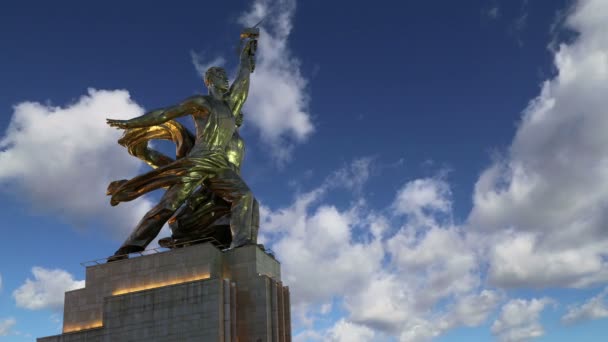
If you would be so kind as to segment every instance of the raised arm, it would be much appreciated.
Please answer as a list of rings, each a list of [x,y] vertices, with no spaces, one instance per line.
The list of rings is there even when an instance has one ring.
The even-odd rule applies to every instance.
[[[151,111],[141,116],[128,120],[121,120],[107,119],[107,122],[110,126],[124,129],[146,127],[161,124],[181,116],[188,115],[186,114],[208,115],[209,111],[209,106],[205,97],[200,95],[191,97],[177,105],[161,109]]]
[[[231,110],[235,115],[239,114],[248,96],[250,80],[250,75],[253,71],[255,66],[255,54],[257,45],[257,41],[255,39],[251,39],[246,42],[240,56],[240,64],[236,78],[230,87],[228,99]]]

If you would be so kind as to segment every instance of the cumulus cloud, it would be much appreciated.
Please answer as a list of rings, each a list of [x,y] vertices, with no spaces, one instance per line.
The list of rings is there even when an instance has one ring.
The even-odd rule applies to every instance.
[[[526,341],[544,335],[544,330],[539,321],[540,315],[547,305],[554,303],[553,299],[545,298],[528,300],[520,299],[512,299],[503,306],[499,317],[494,322],[491,327],[492,333],[496,335],[500,341],[509,342],[513,342]]]
[[[128,154],[117,142],[121,135],[119,131],[106,125],[105,118],[129,118],[143,114],[143,109],[131,100],[129,93],[123,90],[99,90],[89,89],[87,94],[66,106],[56,106],[34,102],[25,102],[15,105],[10,123],[4,135],[0,136],[0,189],[15,193],[19,199],[28,201],[35,209],[61,218],[79,227],[102,223],[115,235],[124,236],[151,205],[144,199],[112,208],[104,192],[110,181],[131,177],[137,174],[142,163]]]
[[[568,28],[580,34],[574,41],[562,44],[553,52],[556,75],[543,83],[540,94],[526,108],[512,143],[505,158],[498,160],[482,173],[475,187],[473,208],[469,217],[469,225],[481,232],[495,236],[494,243],[489,243],[490,269],[490,280],[498,286],[554,286],[583,287],[608,281],[608,236],[604,233],[608,220],[608,137],[605,133],[608,128],[607,104],[605,95],[608,91],[608,37],[604,34],[608,28],[608,3],[601,0],[580,0],[565,21]]]
[[[357,204],[343,211],[333,205],[320,203],[329,190],[345,186],[341,179],[355,170],[361,174],[369,174],[369,165],[364,157],[334,172],[324,180],[320,186],[308,192],[300,194],[291,205],[273,210],[262,205],[261,214],[265,237],[272,245],[272,249],[280,255],[284,271],[284,277],[291,285],[292,292],[297,293],[293,301],[296,305],[305,303],[326,304],[337,289],[364,282],[364,278],[380,266],[382,255],[382,246],[378,239],[371,241],[354,242],[353,229],[360,220]],[[320,263],[328,265],[322,269],[317,268]]]
[[[326,337],[325,341],[338,342],[362,342],[373,341],[375,337],[374,331],[364,326],[361,326],[345,320],[341,319],[330,329]]]
[[[280,256],[284,270],[285,281],[291,284],[292,291],[297,294],[293,299],[294,304],[310,303],[324,303],[334,295],[338,289],[345,289],[356,288],[368,281],[366,277],[379,267],[383,256],[382,245],[376,240],[366,243],[353,243],[352,229],[357,217],[354,211],[342,211],[331,205],[322,205],[310,214],[306,214],[302,217],[297,217],[295,222],[300,224],[290,226],[290,230],[272,245],[272,249]],[[322,268],[318,268],[321,264],[326,265]]]
[[[0,320],[0,336],[7,336],[11,331],[12,327],[16,324],[16,320],[13,318],[8,318]]]
[[[271,147],[275,159],[281,163],[288,160],[295,145],[305,140],[314,131],[314,127],[309,110],[309,98],[306,78],[301,74],[299,61],[293,56],[289,48],[288,43],[293,24],[293,19],[296,8],[296,0],[255,0],[249,11],[243,13],[239,19],[239,23],[245,26],[252,26],[264,18],[263,22],[260,26],[260,38],[258,44],[256,68],[252,75],[251,87],[249,97],[244,107],[246,123],[255,127],[260,133],[262,140]]]
[[[364,338],[374,339],[381,334],[398,337],[403,341],[426,341],[458,326],[480,326],[502,299],[498,292],[482,289],[478,258],[460,227],[454,226],[449,219],[436,219],[435,215],[451,218],[451,192],[446,181],[433,178],[414,180],[405,184],[397,191],[392,208],[402,205],[404,211],[416,215],[387,215],[367,208],[364,201],[353,200],[350,207],[340,209],[323,201],[329,189],[336,186],[335,176],[359,169],[357,161],[332,174],[317,188],[298,196],[290,206],[277,209],[265,208],[261,216],[267,228],[266,240],[282,262],[284,280],[290,284],[295,313],[300,324],[311,326],[315,318],[326,315],[328,303],[338,300],[347,313],[334,327],[323,332],[302,332],[307,339],[334,340],[357,334]],[[356,199],[362,192],[351,188]]]
[[[566,248],[558,250],[551,250],[542,248],[540,234],[510,231],[499,235],[502,238],[491,247],[490,259],[492,263],[489,271],[490,279],[495,283],[503,287],[516,287],[525,284],[539,287],[550,286],[559,286],[565,284],[575,287],[583,287],[603,278],[606,274],[598,271],[604,267],[597,256],[605,252],[602,248],[602,243],[595,244],[591,243],[584,248]]]
[[[13,294],[17,306],[23,308],[32,310],[49,309],[59,311],[63,308],[64,302],[64,292],[85,287],[85,280],[75,280],[72,274],[60,269],[47,269],[40,267],[33,267],[32,271],[34,279],[26,279],[25,283],[15,290]]]
[[[451,203],[449,200],[450,192],[449,185],[444,181],[440,179],[428,179],[418,179],[408,183],[402,188],[398,192],[393,206],[397,214],[401,214],[410,215],[417,220],[421,220],[426,217],[430,217],[428,213],[448,213],[451,209]]]
[[[494,291],[482,289],[478,257],[474,252],[473,245],[465,236],[463,229],[451,223],[451,192],[447,183],[441,179],[427,178],[407,182],[397,192],[392,208],[401,208],[398,212],[408,214],[398,230],[383,241],[384,251],[383,259],[389,262],[369,276],[362,291],[344,295],[344,303],[353,322],[370,327],[377,331],[400,337],[400,341],[428,341],[458,326],[477,326],[482,324],[499,303],[501,297]],[[443,302],[448,305],[438,305]]]
[[[457,227],[444,227],[436,226],[422,229],[414,226],[406,226],[387,241],[387,247],[398,270],[405,273],[414,274],[419,276],[406,279],[410,285],[421,292],[417,297],[417,302],[429,305],[433,304],[440,298],[455,294],[464,294],[476,288],[480,283],[480,278],[478,272],[478,262],[475,255]]]
[[[503,297],[501,294],[495,291],[487,290],[483,290],[483,291],[465,296],[459,298],[454,307],[454,309],[450,315],[448,315],[447,320],[450,321],[452,326],[461,325],[472,327],[478,326],[485,322],[489,315],[496,309]]]
[[[563,323],[571,324],[583,321],[600,319],[608,317],[608,303],[605,298],[608,294],[608,287],[581,305],[576,305],[569,307],[568,311],[561,319]]]

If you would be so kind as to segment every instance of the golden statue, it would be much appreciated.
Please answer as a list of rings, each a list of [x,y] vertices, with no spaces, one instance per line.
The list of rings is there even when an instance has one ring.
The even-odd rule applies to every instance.
[[[229,233],[230,248],[257,243],[257,234],[259,226],[259,209],[257,201],[240,175],[240,168],[244,153],[244,143],[237,131],[242,122],[241,109],[248,96],[250,76],[255,67],[255,55],[259,30],[255,27],[243,31],[241,38],[245,43],[240,55],[240,64],[236,80],[229,86],[225,70],[219,67],[210,67],[203,78],[210,94],[190,97],[177,105],[149,112],[139,117],[128,120],[107,120],[108,125],[126,130],[119,143],[127,148],[129,152],[147,163],[155,169],[132,179],[112,182],[108,187],[107,193],[113,206],[121,202],[132,200],[150,191],[162,188],[167,189],[160,202],[143,217],[129,237],[108,261],[124,259],[130,253],[142,251],[158,234],[167,221],[172,229],[172,241],[185,241],[217,234],[217,220],[229,216]],[[176,143],[176,160],[149,148],[147,142],[152,139],[169,139]],[[173,119],[191,114],[197,131],[194,135]]]

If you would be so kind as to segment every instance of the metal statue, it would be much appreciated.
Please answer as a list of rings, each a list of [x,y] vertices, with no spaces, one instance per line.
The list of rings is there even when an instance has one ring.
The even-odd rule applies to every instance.
[[[132,179],[112,182],[108,187],[107,195],[111,195],[110,205],[132,200],[150,191],[162,188],[167,189],[159,203],[144,216],[129,237],[108,261],[124,259],[130,253],[142,251],[159,233],[166,221],[172,230],[172,241],[179,241],[214,235],[221,224],[216,223],[229,216],[230,248],[256,243],[259,224],[259,206],[252,193],[240,175],[240,168],[244,153],[244,143],[238,133],[238,129],[242,122],[241,109],[248,96],[250,76],[255,67],[255,54],[260,30],[256,27],[244,29],[240,40],[245,43],[240,54],[240,65],[235,81],[229,86],[225,70],[219,67],[210,67],[203,78],[210,94],[193,96],[176,105],[148,112],[142,116],[128,120],[106,120],[110,126],[126,130],[119,143],[127,148],[129,152],[147,163],[155,169]],[[169,139],[176,143],[176,160],[149,148],[147,142],[152,139]],[[191,114],[197,133],[192,134],[174,119]]]

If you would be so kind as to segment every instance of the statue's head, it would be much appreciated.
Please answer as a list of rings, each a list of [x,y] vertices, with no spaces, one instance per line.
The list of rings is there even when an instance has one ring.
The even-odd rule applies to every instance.
[[[223,68],[219,67],[210,67],[205,74],[204,79],[206,86],[210,89],[214,89],[220,93],[226,93],[229,87],[228,78],[226,72]]]

